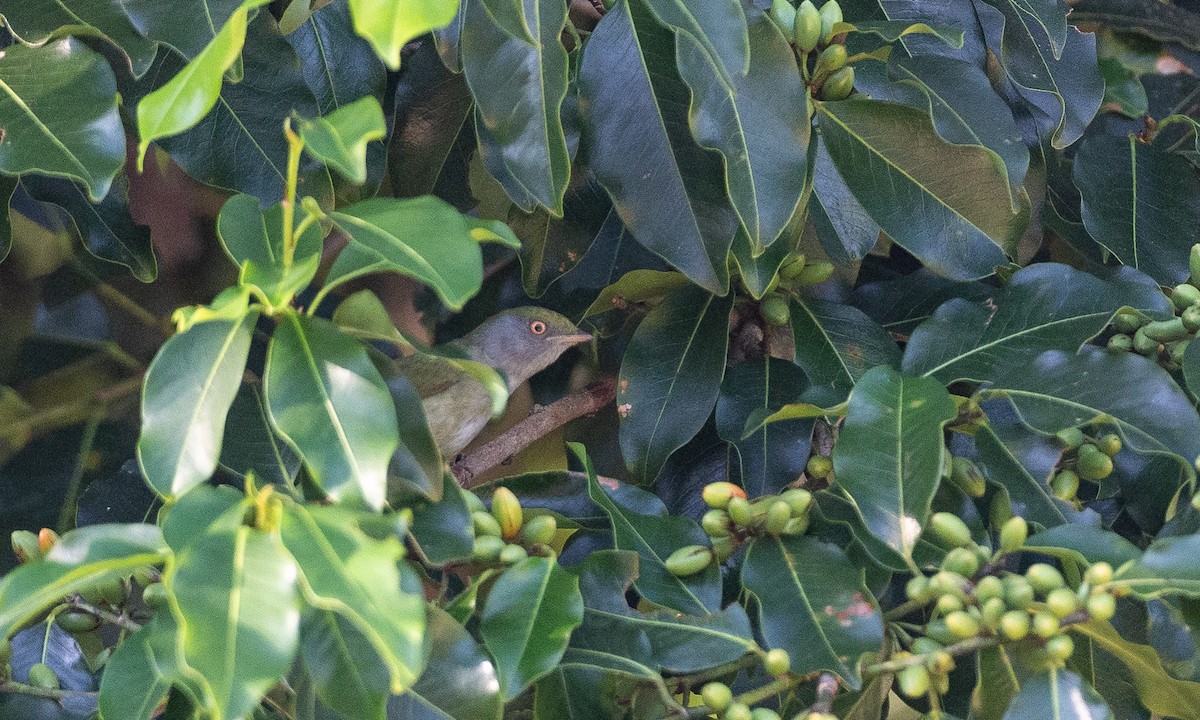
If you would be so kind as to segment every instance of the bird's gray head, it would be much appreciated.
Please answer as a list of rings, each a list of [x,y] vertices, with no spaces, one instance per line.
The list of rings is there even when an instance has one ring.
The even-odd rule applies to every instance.
[[[458,341],[472,358],[504,372],[510,393],[530,377],[550,365],[569,347],[591,339],[591,335],[581,330],[565,317],[555,312],[537,307],[520,307],[496,314]]]

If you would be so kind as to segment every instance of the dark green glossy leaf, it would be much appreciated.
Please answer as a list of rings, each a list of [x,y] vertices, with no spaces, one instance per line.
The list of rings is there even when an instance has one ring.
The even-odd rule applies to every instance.
[[[960,29],[947,26],[932,26],[926,23],[910,23],[906,21],[872,20],[861,21],[839,23],[833,30],[835,35],[843,32],[872,34],[886,41],[893,42],[903,37],[914,34],[931,35],[954,48],[962,48],[964,43],[964,32]]]
[[[351,238],[330,269],[322,294],[348,280],[372,272],[396,272],[413,277],[429,285],[449,307],[458,309],[477,292],[482,281],[482,258],[478,243],[471,235],[466,219],[448,203],[430,196],[408,199],[376,198],[364,201],[332,214],[333,221]]]
[[[438,566],[457,560],[469,558],[472,551],[474,536],[470,512],[465,499],[452,474],[446,473],[442,481],[441,500],[434,502],[421,502],[412,507],[414,517],[411,531],[413,538],[428,564]]]
[[[1114,567],[1120,567],[1126,562],[1138,559],[1142,553],[1135,545],[1114,532],[1100,528],[1076,523],[1068,523],[1034,534],[1028,538],[1025,547],[1033,549],[1083,565],[1105,561]]]
[[[734,661],[753,650],[754,642],[749,618],[743,608],[735,603],[718,612],[700,617],[685,615],[666,609],[644,613],[628,607],[625,592],[637,582],[641,561],[636,553],[618,550],[601,550],[590,554],[579,568],[579,580],[585,606],[583,623],[572,636],[572,648],[623,658],[661,672],[688,673]]]
[[[198,539],[204,537],[214,528],[224,530],[234,529],[243,523],[252,501],[246,497],[245,493],[227,485],[203,484],[166,507],[161,523],[164,540],[177,555]]]
[[[1147,709],[1159,716],[1168,717],[1188,717],[1194,715],[1200,704],[1200,683],[1176,679],[1167,673],[1157,653],[1149,646],[1134,643],[1120,636],[1110,623],[1093,621],[1076,626],[1076,630],[1122,662],[1128,669],[1139,698]]]
[[[423,0],[419,2],[383,0],[348,0],[356,32],[368,40],[384,63],[393,70],[400,68],[401,48],[414,38],[449,24],[454,18],[459,4],[454,0]]]
[[[388,704],[388,719],[411,718],[415,720],[499,720],[504,704],[494,662],[460,623],[439,607],[427,604],[428,615],[426,637],[430,651],[425,673],[408,693],[391,699]]]
[[[1086,684],[1079,675],[1064,669],[1050,669],[1025,678],[1018,693],[1013,699],[1004,715],[1004,720],[1039,720],[1050,717],[1060,720],[1113,720],[1112,712],[1093,688]]]
[[[840,263],[848,263],[863,259],[877,243],[880,235],[880,228],[850,191],[826,150],[824,140],[819,140],[816,144],[815,163],[812,174],[813,190],[808,202],[808,213],[822,247],[831,258]]]
[[[657,476],[670,455],[693,437],[704,424],[716,401],[725,368],[729,316],[733,295],[722,298],[713,296],[699,288],[690,285],[673,292],[641,322],[623,356],[617,395],[618,413],[621,417],[620,440],[625,461],[635,476],[649,482]]]
[[[655,496],[632,487],[623,488],[639,505],[636,510],[630,507],[633,503],[629,500],[617,501],[598,481],[582,445],[572,443],[571,447],[588,471],[588,497],[607,514],[612,525],[613,543],[617,549],[635,551],[639,558],[639,567],[634,586],[641,595],[651,602],[690,615],[701,616],[720,611],[721,593],[718,570],[712,565],[696,575],[681,578],[668,571],[664,561],[674,550],[687,545],[708,544],[705,534],[694,521],[687,517],[668,515],[666,509]],[[642,511],[650,508],[658,511],[651,514]]]
[[[400,442],[388,468],[388,502],[394,505],[406,493],[394,485],[399,484],[404,488],[411,489],[435,501],[442,499],[443,461],[429,427],[419,394],[409,379],[403,376],[387,378],[387,386],[395,406]]]
[[[929,378],[903,377],[889,367],[878,367],[865,374],[851,392],[847,414],[833,456],[834,471],[838,484],[853,500],[868,529],[895,551],[910,558],[928,513],[941,477],[944,448],[942,427],[957,416],[957,409],[942,384]]]
[[[311,14],[298,28],[287,34],[287,39],[301,61],[301,70],[317,100],[318,112],[323,115],[367,96],[374,96],[382,101],[386,80],[386,70],[368,43],[354,32],[348,4],[334,1]]]
[[[138,461],[147,481],[161,496],[178,496],[208,479],[217,467],[227,412],[240,386],[258,312],[248,311],[231,318],[220,318],[198,323],[167,340],[151,365],[143,388],[142,427],[138,445]]]
[[[389,679],[387,668],[380,660],[371,643],[357,627],[344,616],[324,610],[305,609],[300,630],[300,652],[316,693],[322,704],[347,718],[377,719],[383,717],[388,697]]]
[[[977,690],[980,701],[978,706],[980,720],[1001,720],[1004,712],[1021,687],[1009,653],[1002,645],[981,650],[977,656]]]
[[[336,108],[320,117],[310,119],[301,118],[296,129],[304,142],[307,151],[354,183],[361,184],[367,181],[367,157],[369,143],[383,139],[387,133],[386,121],[378,100],[370,95]]]
[[[224,438],[221,444],[220,466],[236,474],[244,476],[252,471],[257,481],[287,486],[293,483],[300,466],[300,460],[289,446],[277,437],[271,424],[260,386],[244,382],[239,389],[230,407],[226,420]]]
[[[1052,57],[1057,60],[1061,57],[1066,46],[1068,33],[1067,6],[1062,0],[985,0],[988,4],[999,7],[1007,17],[1020,17],[1022,21],[1022,30],[1031,40],[1036,39],[1048,41]]]
[[[990,275],[995,266],[1005,263],[1005,249],[1021,229],[1020,215],[1014,213],[1006,170],[1000,156],[982,147],[952,145],[939,138],[926,112],[895,104],[852,98],[843,102],[818,104],[818,115],[826,148],[850,190],[883,231],[937,273],[956,279],[972,279]]]
[[[111,580],[125,577],[138,567],[161,563],[168,553],[161,530],[152,524],[103,524],[85,527],[64,534],[42,561],[21,565],[0,579],[0,638],[7,638],[21,626],[68,595]]]
[[[121,718],[125,720],[151,720],[174,683],[182,684],[188,681],[179,664],[180,629],[171,611],[167,610],[155,614],[154,618],[122,641],[105,664],[101,680],[98,708],[103,717]]]
[[[1200,241],[1200,176],[1186,159],[1169,151],[1165,143],[1143,143],[1134,134],[1124,138],[1096,133],[1085,139],[1076,155],[1073,167],[1073,177],[1082,197],[1082,218],[1089,234],[1125,264],[1141,269],[1163,284],[1174,284],[1188,278],[1187,253],[1192,244]]]
[[[725,158],[725,175],[730,197],[753,247],[760,248],[771,244],[778,238],[794,214],[806,184],[808,142],[811,131],[808,94],[796,68],[792,48],[767,15],[751,11],[749,73],[734,75],[731,86],[723,80],[719,68],[711,64],[703,46],[686,34],[678,35],[679,70],[694,95],[689,114],[696,139],[706,148],[719,151]]]
[[[370,538],[357,527],[354,514],[335,507],[330,508],[294,506],[286,508],[282,529],[283,544],[295,559],[300,575],[300,585],[307,603],[316,608],[333,612],[347,619],[369,644],[389,671],[391,693],[399,694],[411,686],[420,673],[422,661],[422,636],[425,618],[423,598],[403,591],[396,563],[403,554],[403,547],[396,536],[381,541]]]
[[[313,480],[333,499],[355,498],[378,510],[384,504],[387,466],[398,443],[398,432],[391,398],[383,379],[362,346],[326,320],[290,313],[283,317],[268,348],[264,389],[274,426],[300,453]]]
[[[563,197],[572,171],[561,111],[567,92],[568,70],[567,53],[559,39],[567,18],[567,3],[563,0],[524,0],[524,17],[537,42],[532,44],[512,34],[508,26],[494,20],[483,0],[473,0],[465,5],[461,44],[463,70],[476,102],[476,131],[489,139],[483,147],[496,146],[499,156],[483,158],[490,171],[494,162],[503,170],[491,173],[508,187],[510,196],[520,205],[529,196],[555,215],[563,215]]]
[[[177,565],[163,579],[175,598],[178,610],[186,625],[204,629],[200,632],[185,632],[181,654],[188,667],[206,680],[203,706],[220,717],[243,717],[252,711],[262,696],[286,673],[298,648],[298,634],[300,614],[296,565],[276,535],[242,526],[209,530],[178,554]]]
[[[555,667],[565,650],[571,633],[583,620],[583,603],[576,578],[565,571],[552,559],[531,556],[508,568],[492,587],[480,617],[480,632],[487,648],[495,659],[503,697],[511,700]]]
[[[64,34],[64,28],[76,37],[85,36],[100,38],[118,48],[128,59],[130,70],[139,78],[150,66],[156,50],[154,42],[140,35],[131,22],[121,0],[77,0],[68,3],[61,0],[34,0],[24,3],[17,3],[5,8],[1,14],[5,23],[22,42],[39,46],[56,34]]]
[[[762,633],[769,647],[787,649],[792,661],[792,671],[801,674],[823,671],[837,673],[851,688],[858,689],[861,683],[857,662],[862,653],[879,651],[883,641],[883,624],[881,616],[865,587],[862,570],[856,569],[840,548],[806,536],[786,536],[774,538],[764,536],[754,539],[745,552],[741,577],[746,589],[757,598]]]
[[[1154,281],[1141,273],[1121,272],[1105,279],[1054,263],[1042,263],[1019,270],[1001,291],[984,303],[953,299],[940,307],[931,318],[913,332],[905,349],[903,368],[909,374],[931,376],[947,384],[959,379],[985,383],[1007,368],[1025,366],[1044,350],[1056,349],[1074,352],[1086,341],[1100,334],[1120,307],[1130,307],[1159,318],[1172,316],[1169,303]]]
[[[1186,535],[1160,538],[1151,543],[1139,560],[1119,570],[1114,583],[1116,587],[1127,589],[1142,598],[1150,598],[1166,595],[1181,594],[1190,597],[1200,597],[1200,569],[1195,562],[1196,553],[1200,548],[1200,535]]]
[[[608,720],[622,715],[627,708],[634,708],[644,717],[673,717],[683,712],[659,674],[644,665],[617,655],[581,649],[569,649],[555,672],[537,682],[534,703],[535,717],[569,720]]]
[[[688,278],[679,272],[638,269],[624,274],[615,282],[604,287],[582,316],[586,318],[613,309],[623,309],[633,303],[639,303],[656,300],[690,284]]]
[[[1085,347],[1076,355],[1055,351],[1046,351],[1028,365],[1009,368],[996,379],[995,386],[985,394],[1007,399],[1029,427],[1049,435],[1063,429],[1100,421],[1115,426],[1127,446],[1142,452],[1172,452],[1184,458],[1193,459],[1200,454],[1200,419],[1190,401],[1168,374],[1151,361],[1135,354],[1113,355],[1095,347]]]
[[[983,300],[994,294],[995,288],[980,282],[961,283],[950,281],[923,268],[891,280],[886,280],[860,285],[855,291],[850,301],[887,330],[906,335],[922,322],[932,316],[933,312],[945,302],[954,298],[964,298],[970,300]]]
[[[185,0],[181,2],[168,4],[147,0],[120,0],[136,29],[150,40],[167,44],[189,60],[200,54],[226,24],[234,13],[244,4],[244,0]],[[180,22],[181,18],[204,18],[204,22]]]
[[[620,218],[640,242],[711,292],[725,294],[728,284],[727,255],[739,221],[725,196],[720,154],[700,148],[692,139],[687,114],[691,96],[674,68],[675,43],[670,33],[653,19],[641,0],[628,0],[615,4],[600,21],[587,44],[580,73],[580,100],[585,120],[593,131],[587,134],[587,152],[598,180],[613,196]],[[727,0],[709,0],[715,6]]]
[[[611,204],[604,189],[593,179],[569,188],[564,201],[564,216],[556,219],[544,208],[536,208],[527,214],[515,207],[509,212],[508,222],[520,241],[520,257],[522,269],[522,283],[526,293],[534,297],[541,297],[552,284],[569,272],[580,266],[593,245],[598,246],[601,253],[607,244],[633,243]],[[589,268],[585,266],[581,275],[587,274]]]
[[[795,361],[805,372],[811,385],[818,386],[827,385],[839,391],[842,397],[871,368],[881,365],[898,368],[902,354],[889,334],[857,308],[830,301],[813,299],[792,299],[790,316],[795,346]]]
[[[743,9],[736,0],[643,0],[650,11],[660,22],[704,49],[711,63],[720,69],[723,77],[732,78],[745,74],[749,67],[749,57],[751,52]]]
[[[227,254],[240,271],[239,282],[244,286],[252,285],[260,288],[273,303],[282,305],[307,285],[317,271],[322,247],[322,232],[318,223],[311,224],[295,240],[294,263],[289,269],[286,265],[283,238],[283,210],[281,204],[274,204],[263,211],[257,198],[243,193],[230,198],[222,207],[217,222],[218,235]]]
[[[151,243],[149,228],[137,223],[130,215],[127,176],[118,174],[104,199],[98,203],[92,203],[88,198],[86,189],[74,182],[36,175],[27,175],[21,179],[22,185],[34,200],[53,203],[61,207],[71,215],[86,247],[94,256],[126,266],[135,278],[143,282],[151,282],[157,277],[157,263]]]
[[[1071,20],[1077,24],[1096,23],[1122,28],[1135,26],[1139,32],[1165,42],[1176,42],[1194,50],[1200,49],[1200,18],[1195,17],[1194,9],[1182,5],[1168,4],[1144,0],[1085,0],[1073,6]]]
[[[107,194],[113,178],[125,161],[124,133],[117,109],[117,88],[113,72],[102,56],[77,39],[68,37],[34,48],[17,45],[6,48],[0,59],[0,127],[4,131],[0,139],[0,173],[20,174],[32,171],[79,181],[86,184],[90,200],[99,201]]]
[[[1008,491],[1015,513],[1046,527],[1054,527],[1068,521],[1068,515],[1063,503],[1055,498],[1049,486],[1049,473],[1035,477],[1031,469],[1022,462],[1017,449],[1012,447],[997,433],[994,424],[979,428],[974,437],[979,456],[976,460],[978,466],[988,479],[1001,485]],[[1059,453],[1055,452],[1055,463]]]

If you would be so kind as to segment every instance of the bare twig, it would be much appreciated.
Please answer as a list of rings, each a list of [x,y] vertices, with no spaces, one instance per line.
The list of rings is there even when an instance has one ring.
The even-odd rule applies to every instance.
[[[571,393],[521,421],[495,439],[453,463],[452,470],[459,484],[468,489],[480,484],[474,479],[490,469],[505,462],[533,442],[573,419],[596,412],[613,400],[616,394],[615,378],[600,379],[577,392]]]

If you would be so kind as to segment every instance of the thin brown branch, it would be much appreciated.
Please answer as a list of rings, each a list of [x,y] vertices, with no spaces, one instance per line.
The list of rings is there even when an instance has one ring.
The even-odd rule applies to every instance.
[[[564,397],[529,416],[493,440],[453,463],[451,468],[459,484],[468,489],[480,483],[474,480],[488,470],[509,460],[517,453],[538,439],[576,418],[595,413],[613,400],[616,394],[616,383],[614,378],[608,377],[597,381],[580,390]]]

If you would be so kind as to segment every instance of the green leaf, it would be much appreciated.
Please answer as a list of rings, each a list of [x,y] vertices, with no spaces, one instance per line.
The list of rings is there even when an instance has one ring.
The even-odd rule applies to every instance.
[[[725,368],[729,315],[732,305],[732,294],[724,298],[716,297],[693,285],[673,291],[662,304],[647,315],[636,330],[622,359],[616,402],[621,419],[620,440],[623,455],[634,476],[650,483],[657,476],[671,454],[690,440],[703,426],[716,401]]]
[[[218,216],[217,233],[227,254],[240,270],[239,281],[243,286],[257,286],[274,305],[286,305],[295,294],[305,287],[315,274],[320,260],[322,245],[322,231],[318,223],[311,224],[295,239],[294,264],[291,268],[285,267],[283,240],[283,210],[281,204],[274,204],[263,211],[257,198],[243,193],[226,200]]]
[[[1001,720],[1004,712],[1021,687],[1010,655],[1002,645],[981,649],[977,656],[977,692],[980,699],[978,717],[982,720]]]
[[[1022,18],[1022,31],[1031,37],[1048,41],[1054,59],[1060,59],[1067,44],[1068,29],[1067,8],[1066,4],[1060,0],[985,0],[988,4],[1002,8],[1006,16]]]
[[[1196,18],[1194,9],[1185,6],[1141,0],[1086,0],[1073,6],[1071,19],[1073,23],[1082,24],[1096,23],[1121,28],[1136,27],[1139,33],[1161,41],[1181,44],[1193,50],[1200,50],[1200,19]]]
[[[728,286],[727,255],[739,222],[726,196],[720,154],[698,147],[691,135],[688,116],[689,94],[672,61],[659,59],[673,57],[675,44],[671,34],[651,17],[642,0],[623,0],[607,11],[588,40],[580,71],[580,101],[585,121],[598,130],[585,136],[587,155],[598,180],[612,195],[620,218],[641,244],[686,274],[692,281],[717,294],[725,294]],[[709,0],[705,5],[722,6],[727,0]]]
[[[585,607],[583,623],[572,636],[572,652],[603,653],[640,664],[659,672],[687,674],[737,660],[755,647],[750,620],[743,608],[735,602],[724,609],[702,617],[686,615],[667,609],[644,612],[629,608],[625,593],[637,580],[641,563],[637,553],[619,550],[602,550],[591,553],[579,567],[579,581]]]
[[[708,57],[708,61],[718,68],[723,78],[728,79],[745,75],[749,69],[751,51],[746,19],[741,4],[733,0],[633,0],[643,2],[658,21],[669,28],[678,36],[683,36],[703,49]]]
[[[199,538],[204,537],[212,528],[233,529],[243,524],[247,511],[252,508],[252,501],[246,497],[245,493],[227,485],[203,484],[171,504],[161,523],[164,540],[177,555]]]
[[[1118,309],[1126,306],[1156,317],[1171,317],[1171,306],[1154,281],[1138,272],[1119,272],[1105,279],[1055,263],[1041,263],[1018,270],[1000,292],[985,302],[956,299],[948,301],[912,333],[904,353],[904,373],[931,376],[947,384],[960,380],[987,383],[1006,368],[1025,366],[1044,350],[1056,349],[1073,352],[1107,326]]]
[[[370,642],[355,624],[342,615],[332,612],[310,608],[305,610],[300,627],[300,649],[305,669],[311,678],[317,695],[323,705],[345,717],[354,718],[385,718],[385,708],[389,694],[389,672]]]
[[[400,443],[389,465],[388,474],[388,500],[394,507],[405,493],[398,492],[397,483],[435,501],[442,499],[442,485],[444,462],[430,429],[421,398],[413,384],[406,376],[387,378],[387,385],[395,407]]]
[[[639,558],[639,570],[634,585],[638,592],[650,602],[688,615],[703,616],[718,612],[721,606],[720,574],[714,564],[698,574],[682,578],[666,570],[665,560],[675,549],[692,544],[708,545],[707,538],[698,525],[688,517],[668,515],[666,508],[657,497],[634,487],[624,488],[628,495],[619,502],[597,481],[594,471],[582,445],[571,442],[570,447],[584,465],[588,476],[588,496],[608,517],[612,526],[613,544],[616,549],[636,552]]]
[[[150,144],[158,139],[181,133],[196,125],[215,105],[220,95],[224,74],[239,58],[245,41],[250,12],[269,0],[246,0],[230,16],[226,23],[201,52],[191,59],[185,67],[165,84],[143,97],[137,105],[137,125],[139,140],[137,168],[141,171],[145,154]]]
[[[321,7],[292,32],[281,30],[301,61],[301,72],[317,100],[317,112],[323,116],[367,96],[373,96],[382,102],[386,84],[386,69],[369,44],[355,33],[348,3],[335,2]],[[379,161],[383,162],[386,151],[381,144],[371,147],[378,150]],[[369,152],[367,161],[370,168],[372,159]]]
[[[866,652],[878,652],[883,642],[883,620],[865,587],[863,574],[838,547],[806,536],[756,537],[746,550],[740,575],[745,588],[757,598],[761,630],[768,647],[786,649],[792,660],[792,673],[805,674],[821,671],[837,673],[853,690],[861,688],[861,678],[857,664],[859,656]]]
[[[69,34],[78,37],[97,37],[116,47],[125,56],[135,77],[140,77],[151,65],[156,50],[154,42],[140,35],[131,22],[121,0],[77,0],[68,3],[61,0],[32,0],[28,2],[12,4],[0,13],[4,23],[21,42],[31,45],[42,45],[54,36]]]
[[[499,720],[504,706],[494,662],[478,644],[468,631],[448,613],[435,605],[429,604],[428,609],[426,640],[430,652],[425,672],[411,690],[403,696],[393,697],[388,705],[389,717],[433,718],[459,720]]]
[[[377,510],[384,504],[387,465],[399,441],[393,405],[383,379],[362,346],[327,320],[289,313],[284,315],[271,341],[266,362],[264,390],[274,427],[299,451],[314,482],[332,499],[356,498]]]
[[[503,695],[507,699],[515,698],[531,684],[554,669],[565,650],[571,633],[583,620],[583,603],[578,586],[578,580],[560,567],[554,559],[530,557],[510,567],[497,579],[490,592],[480,617],[480,632],[486,646],[495,659]]]
[[[616,282],[604,287],[582,316],[586,318],[613,309],[623,309],[632,304],[655,300],[689,284],[688,278],[679,272],[636,269],[626,273]]]
[[[794,362],[803,368],[812,386],[832,386],[842,398],[869,369],[880,365],[899,367],[901,354],[891,336],[861,311],[854,307],[826,300],[792,298],[790,316],[795,348]]]
[[[994,267],[1006,262],[1005,249],[1020,231],[1021,217],[1012,211],[1012,197],[1003,161],[993,152],[982,147],[952,145],[939,138],[927,113],[910,107],[855,97],[842,102],[818,104],[819,121],[826,148],[850,190],[881,229],[933,271],[954,279],[973,279],[991,275]]]
[[[1068,523],[1039,532],[1029,537],[1024,546],[1052,556],[1068,560],[1082,566],[1105,561],[1114,567],[1120,567],[1127,562],[1139,559],[1143,553],[1129,541],[1112,531],[1077,523]]]
[[[1113,583],[1115,587],[1126,589],[1143,599],[1179,594],[1189,597],[1200,597],[1200,569],[1195,562],[1195,554],[1200,547],[1200,535],[1162,537],[1151,543],[1139,560],[1119,569]]]
[[[174,595],[184,628],[182,654],[187,666],[207,680],[204,706],[217,717],[242,718],[252,711],[263,695],[288,671],[297,650],[300,613],[296,564],[280,542],[279,536],[241,525],[231,528],[215,528],[200,536],[178,555],[176,567],[164,576],[164,584]]]
[[[0,263],[6,258],[11,248],[12,242],[12,228],[10,202],[17,185],[17,177],[0,174]]]
[[[252,471],[257,481],[285,486],[293,485],[300,466],[300,460],[288,445],[277,437],[272,426],[262,393],[260,384],[243,383],[238,390],[227,415],[219,462],[222,467],[235,474],[244,477]]]
[[[1004,715],[1004,720],[1038,720],[1049,717],[1059,720],[1113,720],[1112,712],[1095,690],[1085,683],[1079,675],[1064,669],[1050,669],[1025,678],[1018,693],[1013,699]]]
[[[1085,139],[1076,155],[1073,166],[1073,178],[1082,198],[1082,218],[1089,234],[1125,264],[1141,269],[1163,284],[1172,285],[1188,278],[1188,249],[1200,239],[1200,176],[1187,160],[1169,150],[1166,143],[1144,143],[1132,134],[1125,139],[1097,133]]]
[[[148,370],[142,396],[142,427],[137,449],[139,465],[150,486],[161,495],[169,497],[181,495],[209,478],[215,470],[219,458],[227,413],[240,385],[258,312],[247,311],[234,318],[219,318],[194,324],[186,331],[173,336],[162,347]]]
[[[432,30],[448,25],[454,18],[458,8],[457,0],[349,0],[355,31],[370,42],[379,56],[390,69],[396,70],[400,67],[401,50],[409,41]]]
[[[989,480],[1003,486],[1007,491],[1017,513],[1028,520],[1049,528],[1057,526],[1068,521],[1068,512],[1050,489],[1048,476],[1035,477],[1030,469],[1021,460],[1016,450],[998,434],[996,425],[992,423],[978,429],[974,435],[975,445],[980,455],[976,460],[977,465]]]
[[[229,20],[243,5],[246,0],[182,0],[170,3],[159,3],[146,0],[121,0],[133,24],[140,33],[153,41],[164,43],[178,51],[187,61],[200,54],[212,41]],[[181,18],[204,19],[197,22],[180,22]]]
[[[834,25],[833,34],[850,33],[872,34],[890,43],[912,34],[932,35],[954,48],[963,48],[964,36],[963,30],[947,26],[932,26],[923,22],[911,23],[904,21],[884,20],[843,22]]]
[[[17,567],[0,579],[0,638],[7,638],[26,623],[66,596],[114,579],[123,578],[140,566],[160,564],[168,555],[162,532],[157,526],[146,524],[102,524],[88,526],[64,534],[42,560]]]
[[[1027,365],[1009,368],[997,378],[993,388],[983,392],[986,397],[1003,397],[1011,403],[1025,424],[1043,434],[1051,435],[1061,429],[1099,422],[1115,426],[1127,446],[1141,452],[1172,452],[1189,460],[1200,455],[1200,417],[1185,394],[1155,362],[1134,354],[1113,355],[1094,347],[1083,347],[1078,355],[1047,350]]]
[[[796,68],[792,47],[766,15],[755,13],[749,25],[751,55],[748,73],[734,75],[731,86],[723,81],[719,68],[711,64],[702,46],[686,34],[677,35],[680,74],[694,95],[689,114],[695,137],[702,146],[719,152],[725,157],[725,176],[733,206],[750,238],[751,246],[760,249],[775,242],[789,223],[803,194],[808,170],[807,151],[811,129],[808,92]]]
[[[125,720],[151,720],[173,685],[196,681],[188,678],[180,666],[179,657],[181,631],[171,610],[156,612],[150,621],[121,641],[105,664],[99,691],[98,708],[103,717],[121,718]]]
[[[321,294],[355,277],[374,272],[397,272],[414,278],[430,286],[451,309],[458,309],[480,289],[483,273],[481,252],[465,218],[449,204],[432,196],[408,199],[375,198],[363,201],[331,215],[335,223],[350,239],[332,266]]]
[[[941,477],[943,452],[943,426],[957,416],[957,409],[942,384],[929,378],[903,377],[889,367],[878,367],[864,374],[850,395],[848,411],[833,456],[834,471],[839,486],[853,500],[868,530],[904,557],[910,557],[929,513],[933,497]]]
[[[451,473],[445,473],[442,480],[441,496],[438,501],[419,502],[412,506],[413,516],[411,534],[427,563],[436,567],[455,561],[468,559],[472,552],[474,536],[470,511],[462,491]]]
[[[102,56],[76,38],[63,38],[35,48],[14,45],[4,49],[0,61],[0,172],[11,174],[34,172],[76,180],[85,184],[91,201],[98,201],[106,195],[113,178],[125,162],[124,134],[117,108],[117,89],[114,74]]]
[[[1094,621],[1074,625],[1073,630],[1083,635],[1121,661],[1129,670],[1140,699],[1147,709],[1158,716],[1171,717],[1193,717],[1200,706],[1200,683],[1176,679],[1167,673],[1158,655],[1153,648],[1126,640],[1107,622]]]
[[[359,184],[367,181],[367,152],[369,142],[383,139],[387,132],[386,122],[378,100],[371,95],[337,108],[325,116],[312,119],[301,118],[298,123],[298,133],[305,143],[305,149],[315,157],[334,169],[353,182]]]
[[[537,683],[534,699],[535,717],[552,717],[564,720],[608,720],[622,715],[626,708],[635,708],[646,717],[667,717],[678,716],[685,712],[675,700],[660,674],[641,664],[618,655],[580,649],[569,649],[557,670]]]
[[[307,603],[316,608],[333,612],[347,619],[369,644],[389,671],[391,692],[397,695],[413,685],[420,672],[423,659],[422,643],[425,615],[423,598],[403,591],[396,563],[404,553],[398,537],[376,540],[366,536],[357,525],[355,514],[336,507],[307,507],[296,505],[286,508],[281,529],[283,544],[295,559],[300,575],[300,585]]]
[[[487,138],[481,148],[497,147],[498,157],[483,156],[490,171],[495,163],[503,169],[491,173],[506,186],[513,201],[521,204],[529,196],[556,216],[563,214],[563,200],[572,169],[561,115],[568,84],[568,55],[559,38],[567,19],[567,3],[563,0],[524,0],[524,17],[538,42],[531,43],[511,32],[511,24],[498,23],[483,0],[472,0],[465,5],[461,44],[463,71],[476,102],[476,131]]]
[[[979,23],[983,28],[989,49],[997,55],[1008,77],[1034,117],[1041,135],[1048,138],[1055,149],[1069,146],[1079,139],[1099,108],[1105,85],[1097,64],[1095,35],[1082,33],[1073,27],[1066,29],[1064,43],[1059,43],[1041,27],[1028,21],[1027,4],[1009,0],[975,4]]]
[[[808,201],[808,213],[821,246],[832,260],[840,264],[848,264],[863,258],[876,246],[880,237],[880,228],[850,191],[829,155],[822,138],[815,143],[814,164],[812,174],[813,189]]]

